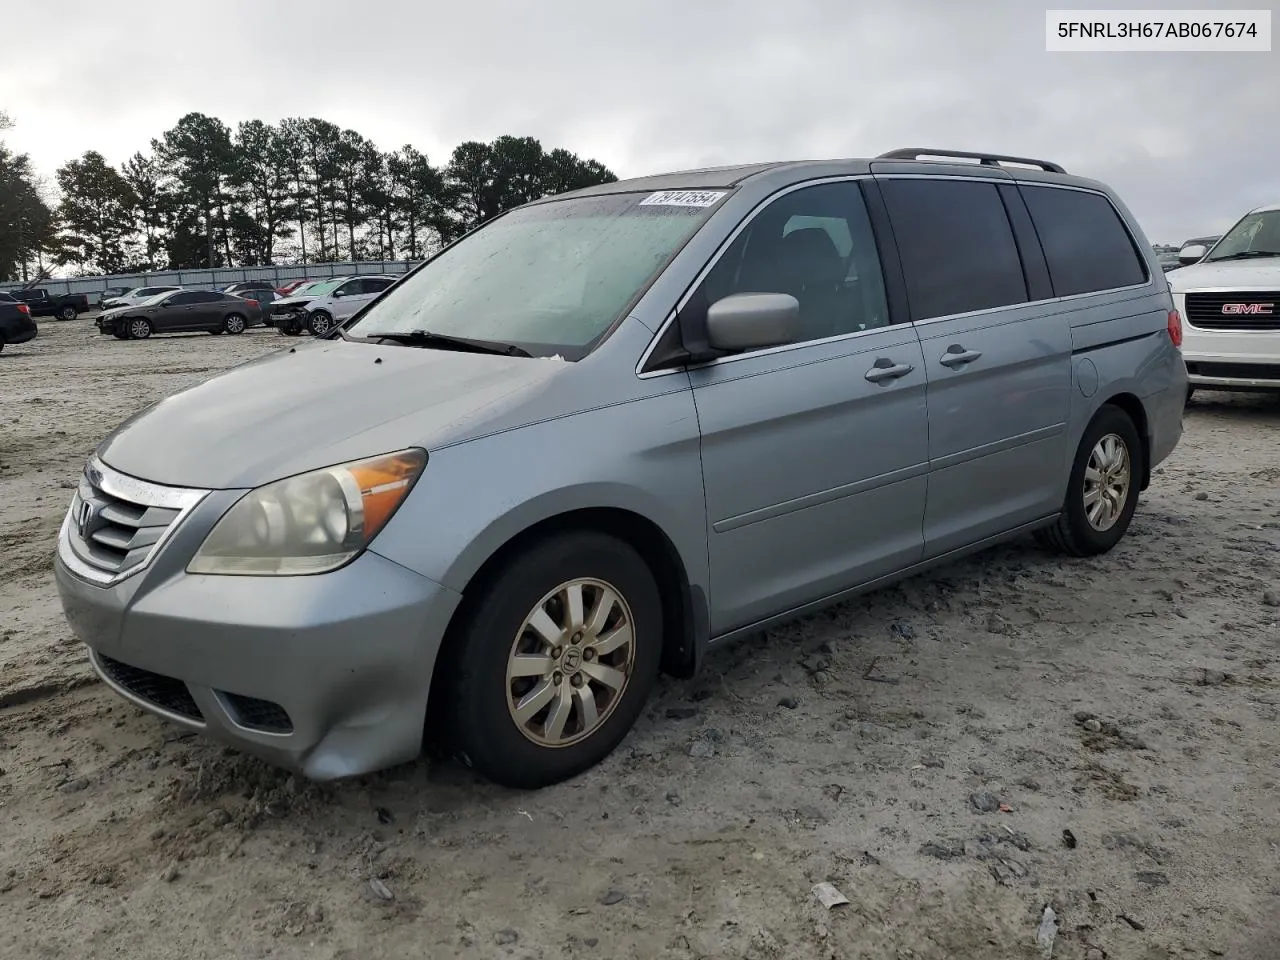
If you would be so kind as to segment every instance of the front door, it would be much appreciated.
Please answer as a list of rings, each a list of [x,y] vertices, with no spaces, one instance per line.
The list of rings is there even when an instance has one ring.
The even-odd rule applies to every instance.
[[[389,285],[391,281],[385,281],[378,278],[357,278],[342,286],[343,297],[334,300],[333,315],[336,321],[344,321],[352,316],[370,302]]]
[[[739,292],[788,292],[800,300],[802,336],[796,343],[723,358],[689,370],[700,426],[708,528],[713,635],[744,626],[908,566],[921,559],[928,454],[924,359],[912,325],[890,322],[877,248],[857,181],[841,181],[797,189],[775,199],[745,226],[707,275],[684,309],[703,309],[720,298]]]
[[[1048,290],[1029,290],[1029,283],[1047,283],[1039,249],[1020,249],[1013,223],[1026,224],[1018,239],[1035,242],[1014,185],[965,179],[883,178],[879,181],[901,260],[912,317],[921,341],[928,381],[930,475],[924,529],[926,557],[935,557],[1052,514],[1061,506],[1071,382],[1071,333],[1061,304],[1044,302]]]

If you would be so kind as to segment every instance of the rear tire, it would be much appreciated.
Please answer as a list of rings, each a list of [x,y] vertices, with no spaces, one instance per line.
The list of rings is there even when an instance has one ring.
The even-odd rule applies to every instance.
[[[1184,406],[1189,405],[1196,391],[1195,386],[1188,386],[1184,402]]]
[[[76,319],[78,314],[75,308],[71,306],[64,306],[58,310],[57,317],[64,321],[70,321]]]
[[[441,718],[458,756],[488,779],[508,787],[531,789],[555,783],[590,769],[611,753],[629,731],[646,703],[659,671],[663,642],[663,606],[655,578],[642,558],[626,543],[595,532],[573,532],[551,537],[510,559],[469,598],[470,609],[436,667],[446,711]],[[571,597],[581,600],[574,631],[575,604]]]
[[[1137,429],[1129,415],[1113,405],[1105,405],[1095,416],[1083,435],[1073,463],[1062,513],[1053,525],[1036,532],[1036,539],[1045,547],[1070,556],[1083,557],[1098,555],[1109,551],[1119,542],[1129,527],[1138,502],[1140,482],[1145,470],[1145,455]]]
[[[226,333],[234,335],[242,334],[246,328],[247,322],[245,318],[238,314],[230,314],[224,320],[223,329]]]

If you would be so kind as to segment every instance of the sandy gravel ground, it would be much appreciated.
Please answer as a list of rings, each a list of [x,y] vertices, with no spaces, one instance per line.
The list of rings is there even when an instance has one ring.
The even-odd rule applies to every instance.
[[[1037,958],[1036,932],[1047,904],[1058,918],[1053,957],[1081,960],[1280,956],[1280,453],[1280,398],[1204,394],[1190,406],[1185,440],[1144,498],[1129,538],[1104,559],[1068,562],[1020,542],[713,655],[700,678],[662,684],[647,715],[613,758],[585,777],[532,795],[494,789],[452,764],[425,761],[338,786],[312,786],[145,715],[96,684],[61,617],[50,570],[54,536],[82,463],[110,427],[153,399],[285,343],[270,330],[235,338],[194,335],[134,343],[98,337],[87,321],[43,323],[39,340],[0,354],[0,958],[515,958]],[[831,881],[852,903],[825,910],[810,893],[816,882]]]

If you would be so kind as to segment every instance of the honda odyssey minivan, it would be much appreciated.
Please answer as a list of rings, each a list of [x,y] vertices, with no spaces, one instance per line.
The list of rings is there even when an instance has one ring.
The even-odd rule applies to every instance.
[[[426,740],[441,741],[488,778],[520,788],[547,785],[585,770],[609,754],[637,720],[660,670],[690,675],[710,648],[1025,532],[1072,556],[1104,554],[1122,538],[1155,467],[1179,442],[1186,382],[1179,317],[1150,243],[1112,191],[1047,161],[904,149],[871,160],[777,163],[698,170],[597,186],[527,204],[497,217],[445,249],[325,335],[239,366],[140,411],[104,440],[86,467],[59,534],[55,572],[68,619],[102,678],[120,695],[154,713],[319,780],[354,775],[412,759]]]

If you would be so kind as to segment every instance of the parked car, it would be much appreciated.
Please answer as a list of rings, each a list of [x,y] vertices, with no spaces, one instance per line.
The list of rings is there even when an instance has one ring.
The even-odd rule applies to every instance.
[[[395,277],[380,275],[332,278],[307,287],[305,291],[281,299],[272,304],[271,323],[283,335],[297,336],[304,331],[319,336],[348,319],[365,306],[370,303],[395,282]]]
[[[1239,391],[1280,391],[1280,203],[1251,210],[1211,246],[1190,240],[1179,253],[1193,262],[1168,275],[1177,307],[1186,321],[1184,355],[1190,378],[1187,400],[1197,388]]]
[[[109,287],[102,291],[93,302],[95,307],[100,310],[109,308],[105,305],[110,301],[117,299],[126,295],[132,290],[137,288],[125,286]]]
[[[311,342],[240,365],[143,410],[106,438],[89,461],[58,537],[55,572],[67,617],[108,686],[144,709],[320,780],[355,775],[412,759],[430,734],[487,777],[518,788],[544,786],[588,769],[618,745],[643,709],[660,669],[691,676],[709,649],[1025,532],[1071,556],[1103,555],[1120,541],[1155,470],[1180,440],[1186,375],[1170,289],[1135,219],[1109,188],[1046,162],[968,154],[926,162],[905,149],[871,160],[751,164],[610,183],[533,202],[499,215],[420,266],[351,322]]]
[[[32,317],[53,316],[61,320],[74,320],[81,312],[88,312],[90,308],[88,296],[84,294],[52,294],[45,288],[27,288],[9,292],[14,299],[27,305]]]
[[[277,288],[277,293],[281,296],[287,296],[303,287],[316,281],[304,278],[290,281]]]
[[[262,308],[264,324],[270,304],[281,298],[274,289],[254,289],[252,290],[244,290],[231,294],[243,299],[250,300],[258,304]]]
[[[134,288],[127,293],[117,297],[107,299],[102,302],[102,309],[109,310],[124,306],[133,306],[162,294],[182,290],[181,286],[152,286]]]
[[[145,339],[156,333],[199,332],[239,334],[249,327],[262,324],[262,310],[256,301],[214,291],[181,290],[159,295],[136,305],[114,309],[103,314],[99,319],[99,329],[120,339]]]
[[[257,292],[261,291],[274,292],[275,286],[271,281],[265,280],[250,280],[233,283],[226,287],[222,288],[222,292],[234,295],[240,295],[247,292]]]
[[[0,353],[4,350],[5,346],[25,343],[35,338],[38,334],[38,327],[31,315],[30,307],[25,303],[18,300],[10,294],[0,292]]]

